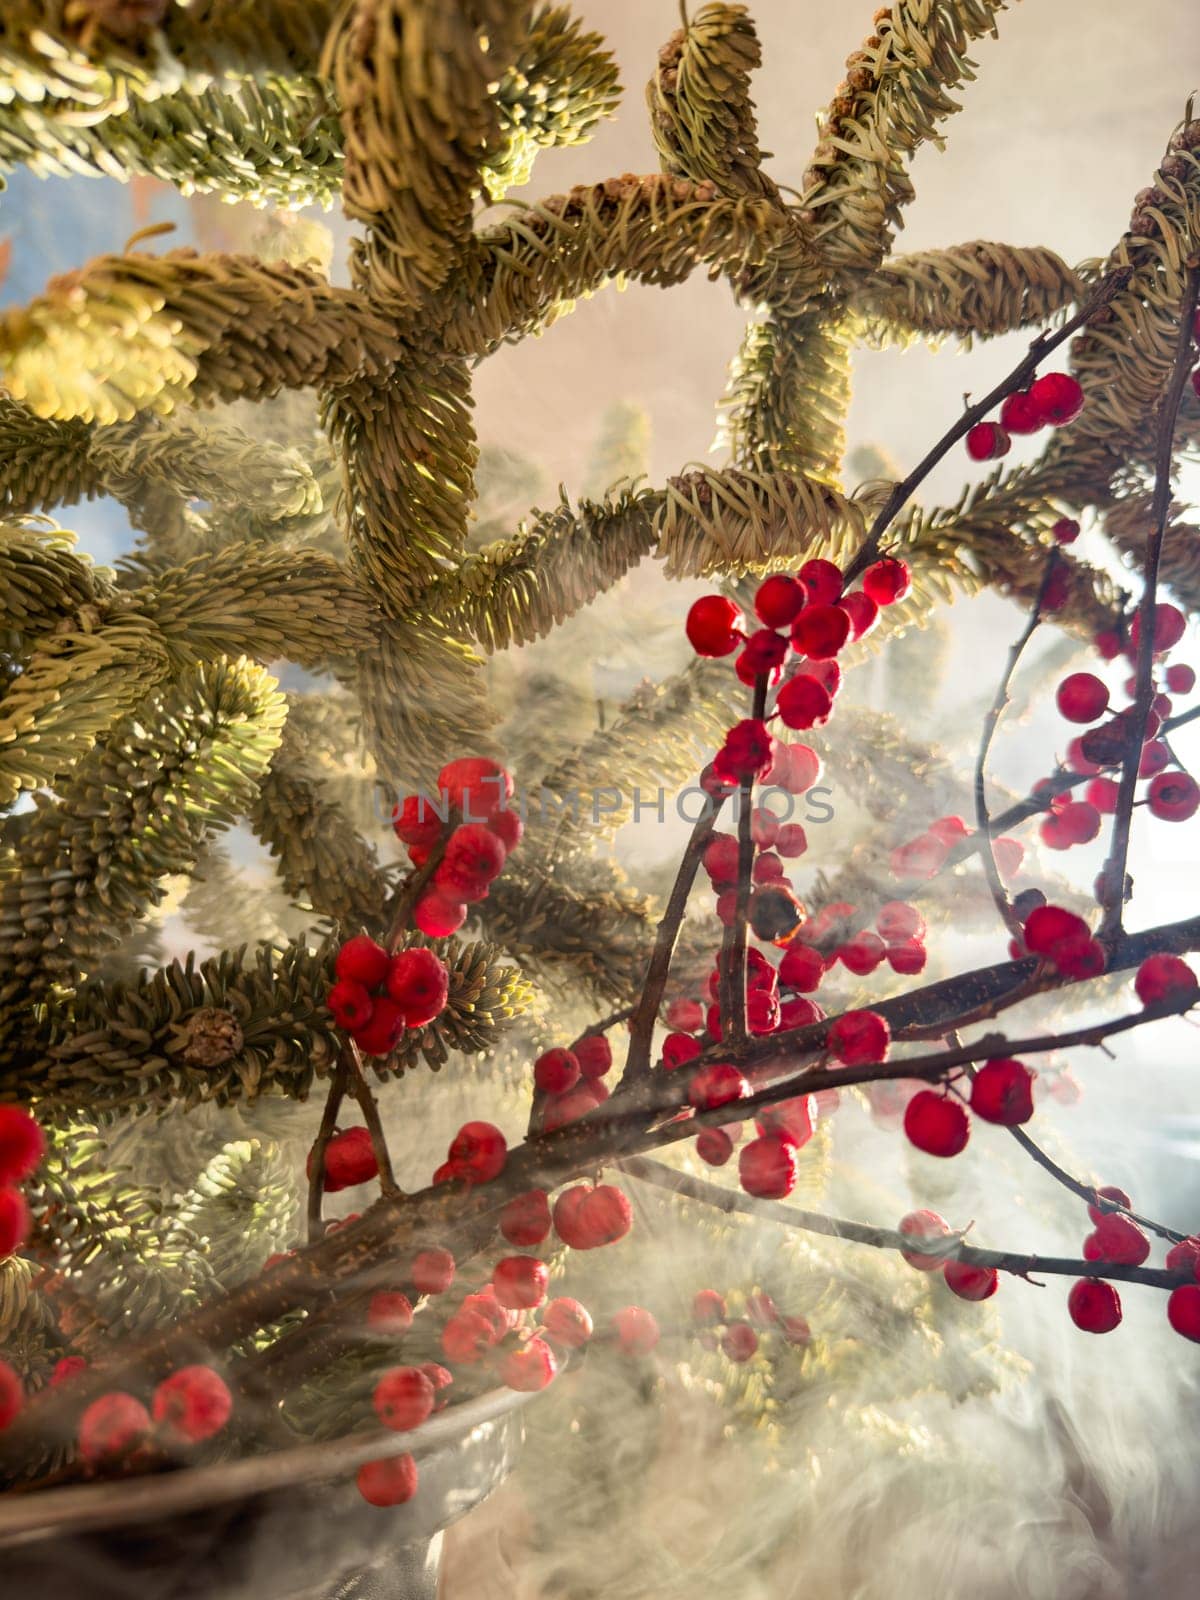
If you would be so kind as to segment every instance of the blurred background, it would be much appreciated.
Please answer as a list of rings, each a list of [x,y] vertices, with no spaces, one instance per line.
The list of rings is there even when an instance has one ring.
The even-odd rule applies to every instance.
[[[798,1238],[713,1224],[637,1189],[639,1247],[612,1253],[610,1295],[684,1313],[695,1289],[710,1285],[738,1296],[763,1287],[813,1323],[817,1346],[784,1371],[765,1361],[735,1372],[718,1356],[677,1361],[669,1339],[652,1369],[567,1380],[544,1405],[517,1477],[449,1536],[442,1592],[451,1600],[726,1595],[730,1600],[955,1597],[1054,1600],[1193,1595],[1200,1548],[1200,1350],[1169,1334],[1158,1295],[1128,1292],[1124,1325],[1103,1341],[1076,1333],[1065,1316],[1066,1282],[1006,1283],[988,1306],[930,1305],[924,1279]],[[979,238],[1051,246],[1072,264],[1108,251],[1200,79],[1196,0],[1023,0],[1001,19],[1001,38],[977,45],[978,76],[947,128],[947,149],[923,148],[912,168],[917,193],[897,248],[919,249]],[[543,336],[503,350],[475,373],[479,441],[518,460],[514,483],[541,505],[583,490],[617,406],[652,483],[709,453],[716,402],[745,320],[724,285],[697,277],[672,290],[606,288]],[[1127,1189],[1141,1209],[1187,1232],[1200,1228],[1200,1051],[1194,1026],[1178,1020],[1058,1064],[1069,1072],[1039,1104],[1037,1135],[1073,1169]],[[934,1206],[984,1243],[1074,1253],[1087,1227],[1080,1206],[1012,1152],[1003,1130],[977,1128],[968,1155],[951,1170],[906,1148],[885,1113],[857,1103],[840,1111],[825,1203],[887,1225],[914,1204]],[[144,248],[254,249],[294,220],[180,195],[153,181],[35,180],[18,171],[0,198],[0,304],[24,302],[53,274],[123,243],[146,224],[172,223],[175,233]],[[860,668],[857,698],[902,714],[908,731],[967,765],[1021,614],[992,594],[956,603],[902,680],[882,657]],[[1022,334],[974,347],[855,353],[850,460],[911,466],[970,395],[989,389],[1020,355]],[[814,118],[870,24],[870,6],[841,0],[759,0],[751,7],[764,52],[755,94],[772,176],[797,183],[814,139]],[[615,703],[644,676],[660,679],[683,662],[681,621],[696,592],[644,565],[588,616],[526,652],[511,670],[524,682],[577,684],[579,655],[590,657],[584,705]],[[620,113],[586,146],[540,158],[530,195],[656,165],[641,97],[658,49],[678,24],[676,0],[580,0],[574,10],[615,48],[626,93]],[[1022,793],[1062,755],[1065,730],[1038,675],[1082,664],[1049,629],[1020,672],[1016,705],[993,748],[997,783]],[[1200,879],[1196,830],[1134,828],[1135,927],[1194,913]],[[679,830],[648,818],[622,829],[613,847],[634,878],[654,881],[679,844]],[[96,562],[111,563],[134,542],[120,506],[101,500],[64,517]],[[987,925],[945,930],[957,967],[1002,958],[1005,939]],[[976,469],[954,451],[922,491],[927,504],[952,503]],[[1053,859],[1054,870],[1086,894],[1102,862],[1102,841]],[[170,902],[160,932],[166,955],[205,946]],[[344,281],[347,228],[332,213],[333,276]],[[1085,526],[1079,553],[1119,570],[1100,536]],[[1200,506],[1200,465],[1186,465],[1179,493]],[[246,838],[232,844],[248,875],[267,870]],[[1176,753],[1195,766],[1200,735],[1188,729]],[[1111,1012],[1128,989],[1115,984],[1097,1005]],[[1015,440],[1011,463],[1035,453],[1037,440]],[[834,809],[853,816],[854,795],[837,795]],[[528,507],[514,492],[507,525]]]

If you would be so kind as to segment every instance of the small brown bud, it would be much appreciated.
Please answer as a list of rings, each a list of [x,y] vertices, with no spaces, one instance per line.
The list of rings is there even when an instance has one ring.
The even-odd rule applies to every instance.
[[[183,1059],[188,1065],[209,1069],[222,1066],[240,1053],[244,1045],[243,1031],[235,1016],[224,1008],[208,1007],[194,1010],[183,1023],[183,1033],[187,1041],[182,1052]]]

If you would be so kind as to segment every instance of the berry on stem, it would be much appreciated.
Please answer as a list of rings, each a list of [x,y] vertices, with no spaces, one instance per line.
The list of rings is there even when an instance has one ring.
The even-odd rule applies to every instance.
[[[549,1302],[542,1313],[541,1328],[546,1337],[567,1348],[581,1348],[591,1338],[593,1330],[593,1320],[584,1306],[576,1300],[568,1297],[560,1297]]]
[[[116,1462],[128,1455],[145,1440],[151,1429],[151,1418],[145,1407],[132,1395],[119,1391],[101,1395],[85,1409],[79,1421],[78,1442],[81,1457],[89,1466]]]
[[[1070,1317],[1077,1327],[1088,1333],[1101,1334],[1113,1331],[1122,1320],[1121,1302],[1115,1287],[1106,1280],[1086,1278],[1076,1282],[1070,1290],[1067,1303]]]
[[[534,1189],[517,1195],[507,1202],[500,1214],[500,1232],[509,1243],[520,1248],[529,1248],[541,1243],[549,1234],[551,1226],[551,1214],[547,1192],[541,1189]]]
[[[1163,953],[1152,955],[1142,962],[1137,971],[1134,982],[1136,995],[1145,1007],[1168,1001],[1177,1002],[1200,999],[1200,984],[1187,962],[1175,955]]]
[[[1005,1126],[1016,1126],[1028,1121],[1033,1114],[1033,1073],[1022,1062],[1009,1058],[988,1060],[977,1072],[971,1087],[970,1103],[973,1112],[987,1121]]]
[[[442,1249],[430,1249],[419,1252],[413,1262],[411,1272],[413,1284],[420,1295],[437,1295],[447,1292],[454,1280],[456,1267],[454,1258],[449,1251]]]
[[[423,1027],[434,1020],[445,1009],[448,999],[449,978],[446,966],[434,951],[421,947],[414,947],[403,951],[392,958],[387,977],[388,994],[399,1008],[406,1026],[413,1028]]]
[[[898,1226],[898,1232],[917,1239],[932,1239],[949,1237],[952,1232],[949,1223],[939,1214],[929,1209],[922,1209],[903,1216]],[[930,1255],[912,1251],[902,1251],[903,1260],[919,1271],[932,1271],[941,1269],[947,1258],[939,1255]]]
[[[966,435],[965,443],[968,454],[974,461],[986,461],[998,459],[1007,454],[1011,446],[1011,440],[1006,430],[997,423],[981,422],[972,427]]]
[[[522,1346],[507,1352],[500,1365],[500,1377],[508,1387],[521,1392],[537,1392],[547,1387],[557,1374],[558,1362],[551,1345],[541,1338],[535,1336]]]
[[[193,1365],[178,1370],[160,1384],[155,1391],[151,1408],[154,1420],[169,1438],[182,1443],[196,1443],[214,1436],[222,1430],[232,1414],[233,1402],[229,1388],[218,1373],[206,1365]]]
[[[697,654],[711,658],[719,658],[731,654],[741,642],[741,635],[738,629],[742,615],[735,603],[721,595],[709,595],[698,599],[689,610],[685,629],[688,640]]]
[[[905,1109],[904,1130],[913,1145],[930,1155],[947,1158],[957,1155],[965,1148],[970,1136],[970,1122],[966,1111],[958,1101],[929,1090],[922,1090],[913,1096]]]
[[[994,1268],[979,1266],[956,1259],[949,1259],[943,1265],[943,1276],[948,1288],[959,1298],[970,1301],[982,1301],[995,1293],[998,1286],[998,1274]]]
[[[647,1309],[637,1306],[627,1306],[615,1313],[611,1324],[618,1350],[625,1356],[642,1356],[651,1353],[659,1342],[660,1332],[656,1319]]]
[[[501,1305],[510,1310],[528,1310],[540,1304],[545,1297],[548,1281],[548,1269],[545,1262],[533,1256],[509,1256],[499,1261],[493,1271],[492,1282],[496,1297]]]

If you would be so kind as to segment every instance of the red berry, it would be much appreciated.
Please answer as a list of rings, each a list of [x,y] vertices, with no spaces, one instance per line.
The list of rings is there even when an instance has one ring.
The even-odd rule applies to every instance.
[[[545,1134],[554,1133],[585,1116],[596,1107],[598,1101],[591,1091],[591,1084],[582,1084],[578,1087],[560,1096],[552,1097],[546,1107],[542,1119],[542,1129]]]
[[[792,628],[792,640],[796,650],[816,660],[835,657],[849,637],[851,629],[850,615],[839,605],[811,605],[798,616]]]
[[[774,762],[767,775],[767,781],[796,795],[803,794],[817,782],[822,770],[820,758],[811,747],[801,744],[784,745],[777,746]]]
[[[785,1315],[780,1321],[780,1330],[788,1343],[795,1346],[807,1346],[811,1341],[811,1329],[806,1319],[798,1315]]]
[[[805,586],[795,578],[784,574],[778,574],[769,577],[760,585],[755,596],[754,607],[759,619],[770,628],[784,628],[790,624],[806,603],[807,593]]]
[[[494,1180],[503,1170],[507,1157],[507,1144],[501,1131],[489,1122],[473,1121],[465,1124],[460,1128],[449,1148],[448,1159],[474,1182],[481,1183]]]
[[[804,993],[812,992],[819,988],[825,971],[825,958],[812,946],[793,943],[785,951],[779,967],[779,980],[788,988]]]
[[[1168,1298],[1167,1307],[1168,1320],[1173,1330],[1189,1340],[1200,1343],[1200,1284],[1186,1284],[1173,1290]]]
[[[1067,1303],[1070,1317],[1077,1327],[1092,1334],[1103,1334],[1113,1331],[1122,1320],[1122,1310],[1119,1296],[1113,1284],[1101,1279],[1085,1278],[1076,1282],[1070,1290]]]
[[[689,1034],[671,1033],[665,1038],[663,1046],[663,1065],[666,1070],[675,1070],[700,1054],[702,1047],[700,1041]]]
[[[441,1348],[447,1360],[456,1365],[475,1365],[485,1357],[495,1341],[495,1330],[489,1319],[475,1311],[459,1310],[444,1326],[441,1337]]]
[[[1179,1002],[1198,998],[1198,983],[1195,975],[1186,962],[1176,955],[1156,953],[1142,962],[1135,977],[1135,990],[1144,1007],[1166,1001]]]
[[[367,1021],[353,1030],[352,1036],[364,1054],[375,1057],[385,1057],[393,1051],[405,1029],[404,1016],[398,1004],[388,996],[381,995],[371,1002],[371,1012]]]
[[[0,1358],[0,1433],[8,1428],[23,1409],[25,1396],[23,1386],[17,1372],[5,1361]]]
[[[548,1269],[545,1262],[533,1256],[512,1256],[501,1259],[493,1270],[492,1283],[499,1304],[510,1310],[527,1310],[539,1305],[545,1297],[548,1281]]]
[[[907,564],[901,560],[893,558],[884,558],[870,565],[863,574],[862,583],[863,590],[877,606],[882,607],[896,602],[906,597],[911,588],[911,575]]]
[[[580,1077],[580,1066],[577,1058],[569,1049],[555,1048],[545,1052],[537,1058],[534,1064],[534,1078],[537,1089],[542,1093],[555,1095],[564,1093],[575,1086]]]
[[[850,640],[856,641],[864,637],[872,631],[878,622],[879,614],[879,606],[865,591],[856,591],[842,597],[838,608],[845,612],[850,622]]]
[[[916,907],[902,901],[891,901],[884,904],[876,918],[876,927],[883,938],[891,944],[914,939],[923,941],[926,931],[925,919]]]
[[[738,875],[738,840],[734,835],[715,833],[706,846],[702,855],[702,864],[713,883],[722,885],[736,883]]]
[[[603,1034],[584,1035],[570,1047],[579,1064],[582,1075],[585,1079],[594,1080],[604,1077],[613,1065],[613,1054],[610,1042]]]
[[[1032,953],[1052,956],[1057,946],[1065,941],[1090,936],[1090,931],[1083,919],[1063,908],[1047,904],[1036,908],[1031,912],[1024,925],[1024,938],[1026,946]]]
[[[1192,1235],[1174,1244],[1167,1252],[1165,1258],[1166,1267],[1171,1270],[1182,1270],[1196,1274],[1200,1266],[1200,1235]]]
[[[521,1392],[537,1392],[547,1387],[555,1377],[558,1369],[558,1361],[551,1346],[544,1340],[535,1336],[522,1345],[506,1354],[500,1365],[500,1377],[508,1387]]]
[[[812,1136],[818,1119],[814,1095],[790,1097],[764,1109],[758,1114],[757,1125],[761,1135],[780,1139],[798,1149],[804,1146]]]
[[[751,683],[755,677],[769,675],[784,662],[788,653],[788,640],[784,635],[769,628],[757,630],[746,641],[738,660],[739,676]]]
[[[697,654],[711,658],[718,658],[731,654],[741,642],[741,636],[737,629],[742,619],[740,610],[731,600],[721,595],[710,595],[698,599],[690,608],[686,622],[686,636]]]
[[[509,1243],[520,1248],[528,1248],[538,1245],[548,1236],[551,1226],[550,1204],[545,1190],[533,1189],[517,1195],[507,1202],[500,1214],[500,1232]]]
[[[1109,690],[1101,679],[1088,672],[1077,672],[1067,676],[1058,686],[1056,700],[1060,713],[1069,720],[1076,723],[1092,723],[1102,716],[1109,707]]]
[[[448,1001],[449,976],[444,962],[430,949],[414,947],[398,953],[391,961],[387,981],[388,994],[399,1007],[407,1027],[417,1028],[425,1026],[442,1013]]]
[[[1166,687],[1171,694],[1184,695],[1190,694],[1196,683],[1196,673],[1190,665],[1180,663],[1167,667],[1165,675]]]
[[[70,1355],[59,1359],[54,1368],[49,1381],[49,1387],[53,1388],[68,1381],[78,1373],[87,1369],[89,1364],[82,1356]],[[0,1429],[5,1425],[0,1419]],[[0,1403],[0,1412],[3,1409]]]
[[[1144,745],[1138,768],[1139,779],[1151,778],[1166,767],[1171,759],[1170,751],[1164,741],[1154,740]]]
[[[950,852],[950,844],[930,832],[892,850],[890,857],[890,866],[894,875],[901,878],[932,878],[943,866]]]
[[[413,1498],[418,1488],[418,1471],[413,1455],[407,1454],[371,1460],[361,1465],[356,1476],[356,1485],[361,1496],[369,1504],[381,1508],[404,1504]]]
[[[512,775],[490,758],[459,758],[447,764],[438,775],[438,790],[450,806],[461,812],[466,820],[472,822],[486,822],[514,794]]]
[[[507,853],[511,853],[519,844],[524,832],[524,824],[518,810],[504,806],[489,817],[486,826],[497,836]]]
[[[760,1198],[781,1199],[787,1196],[795,1186],[797,1175],[797,1152],[795,1144],[777,1135],[769,1135],[753,1140],[743,1147],[739,1157],[739,1179],[741,1186],[747,1193]]]
[[[987,461],[997,459],[1005,455],[1011,447],[1011,440],[1005,429],[995,423],[981,422],[972,427],[967,433],[965,441],[968,454],[974,461]]]
[[[1005,1126],[1016,1126],[1028,1121],[1033,1114],[1033,1073],[1020,1061],[1004,1058],[987,1061],[978,1071],[972,1084],[970,1100],[972,1112],[987,1121]]]
[[[1161,820],[1177,822],[1190,819],[1200,807],[1200,786],[1190,774],[1181,771],[1165,770],[1157,773],[1150,781],[1148,793],[1148,803],[1151,813]]]
[[[116,1391],[100,1396],[85,1409],[79,1421],[78,1444],[82,1459],[91,1466],[122,1459],[144,1441],[151,1428],[151,1419],[145,1407],[133,1395]]]
[[[16,1188],[5,1186],[0,1188],[0,1261],[14,1254],[28,1238],[31,1224],[30,1212],[24,1197]]]
[[[919,1239],[930,1239],[950,1237],[952,1231],[945,1219],[932,1210],[923,1209],[908,1214],[899,1222],[898,1232]],[[930,1255],[909,1251],[901,1251],[903,1259],[916,1269],[922,1271],[940,1270],[947,1258],[939,1255]]]
[[[373,1400],[376,1415],[386,1428],[393,1428],[398,1433],[406,1433],[412,1428],[419,1428],[433,1410],[434,1387],[420,1367],[393,1367],[386,1371],[375,1386]]]
[[[1101,1215],[1084,1246],[1084,1258],[1134,1266],[1142,1264],[1150,1253],[1149,1240],[1135,1222],[1120,1213],[1108,1213]]]
[[[413,1320],[413,1308],[407,1296],[399,1291],[378,1291],[372,1295],[368,1308],[366,1320],[368,1328],[381,1336],[400,1337],[410,1330]]]
[[[776,703],[778,714],[786,726],[794,730],[804,730],[826,724],[832,711],[832,700],[825,688],[813,677],[802,673],[786,682],[779,692]]]
[[[924,945],[912,939],[899,944],[889,945],[886,951],[886,958],[893,971],[901,975],[916,975],[923,971],[927,961],[927,953]]]
[[[612,1319],[612,1328],[616,1338],[617,1347],[622,1354],[630,1356],[648,1355],[657,1345],[661,1336],[656,1320],[648,1310],[637,1306],[628,1306],[615,1313]]]
[[[1186,618],[1178,608],[1166,602],[1159,602],[1155,609],[1153,648],[1155,654],[1161,654],[1169,650],[1181,640],[1186,630]],[[1139,649],[1141,630],[1141,615],[1140,610],[1133,620],[1130,631],[1130,646],[1135,658]]]
[[[541,1325],[543,1333],[555,1342],[568,1348],[580,1348],[588,1342],[593,1332],[593,1320],[584,1306],[578,1301],[568,1297],[561,1297],[549,1302],[543,1311]]]
[[[864,976],[874,971],[884,959],[886,948],[882,939],[876,934],[868,930],[861,930],[849,941],[838,948],[836,955],[847,969],[856,975]]]
[[[503,843],[489,827],[480,823],[469,823],[456,828],[448,842],[443,860],[435,873],[434,884],[447,898],[471,902],[485,898],[488,888],[503,869],[506,853]]]
[[[348,1031],[356,1032],[367,1027],[373,1015],[373,1003],[370,995],[364,985],[352,980],[337,980],[329,990],[326,1001],[327,1006],[338,1026]]]
[[[995,1293],[998,1286],[998,1276],[995,1268],[978,1266],[956,1259],[950,1259],[943,1266],[943,1276],[948,1288],[958,1297],[970,1301],[982,1301]]]
[[[632,1207],[623,1190],[611,1185],[599,1185],[586,1193],[578,1211],[583,1231],[588,1241],[584,1248],[599,1248],[620,1240],[631,1230],[633,1218]]]
[[[956,1101],[930,1090],[923,1090],[914,1095],[905,1109],[904,1129],[911,1143],[919,1149],[931,1155],[946,1158],[954,1157],[965,1148],[970,1136],[970,1123],[966,1110]]]
[[[727,1309],[724,1297],[717,1291],[710,1289],[697,1291],[693,1299],[692,1308],[693,1321],[702,1326],[710,1326],[722,1324],[726,1321]]]
[[[416,928],[430,938],[446,938],[456,932],[466,920],[467,906],[463,900],[442,893],[439,889],[431,887],[420,896],[413,910],[413,923]]]
[[[1080,525],[1077,520],[1070,518],[1060,518],[1053,525],[1051,531],[1053,537],[1059,545],[1070,545],[1078,538],[1080,531]]]
[[[1097,1189],[1095,1193],[1100,1198],[1112,1201],[1128,1210],[1132,1204],[1129,1195],[1119,1188],[1111,1185]],[[1101,1207],[1095,1204],[1088,1204],[1088,1216],[1094,1224],[1098,1224],[1104,1216],[1111,1214],[1111,1207]]]
[[[1017,391],[1004,398],[1000,413],[1000,424],[1010,434],[1027,435],[1037,433],[1044,424],[1038,407],[1033,401],[1028,391]]]
[[[338,978],[358,982],[368,989],[377,988],[385,982],[390,964],[388,952],[374,940],[364,934],[349,939],[339,950],[335,959],[335,970]]]
[[[1085,801],[1102,815],[1111,815],[1115,813],[1119,795],[1119,784],[1113,780],[1102,777],[1096,777],[1085,788]]]
[[[831,605],[840,598],[844,582],[843,573],[836,564],[821,558],[814,558],[804,563],[799,569],[798,577],[805,589],[809,604],[819,606]]]
[[[709,1166],[720,1167],[726,1164],[733,1154],[734,1142],[726,1128],[704,1128],[698,1134],[696,1140],[696,1153]]]
[[[890,1040],[890,1029],[884,1017],[870,1011],[855,1011],[843,1014],[832,1023],[826,1040],[829,1051],[844,1065],[850,1067],[886,1061]]]
[[[807,836],[802,825],[794,823],[780,825],[775,838],[775,850],[777,855],[789,859],[795,859],[804,854],[807,849]]]
[[[668,1006],[666,1012],[666,1023],[672,1029],[687,1033],[700,1031],[704,1024],[704,1008],[698,1000],[685,998],[673,1000]]]
[[[430,851],[439,842],[444,824],[444,819],[438,815],[434,803],[422,795],[409,795],[392,813],[393,828],[399,839],[407,845]]]
[[[155,1391],[152,1406],[153,1417],[168,1437],[178,1442],[199,1442],[214,1436],[224,1428],[232,1413],[233,1403],[229,1388],[217,1372],[205,1365],[193,1365],[178,1370],[160,1384]]]
[[[1079,383],[1067,373],[1051,372],[1043,375],[1034,381],[1029,392],[1031,400],[1043,424],[1059,427],[1067,425],[1078,417],[1084,406],[1084,393]]]
[[[741,1364],[751,1359],[758,1349],[758,1336],[748,1322],[736,1322],[729,1325],[720,1342],[721,1350],[732,1363]]]
[[[23,1108],[13,1105],[0,1105],[0,1184],[21,1183],[32,1174],[42,1159],[45,1149],[44,1135],[37,1121]]]
[[[355,1127],[333,1135],[326,1148],[324,1158],[324,1185],[326,1192],[332,1194],[368,1181],[378,1176],[378,1164],[369,1132],[365,1127]],[[311,1151],[307,1167],[311,1170],[312,1156]]]
[[[749,1085],[743,1075],[735,1068],[726,1064],[715,1064],[702,1069],[693,1076],[688,1087],[688,1098],[690,1103],[699,1110],[710,1110],[743,1098],[749,1093]]]
[[[419,1252],[413,1262],[411,1272],[413,1284],[420,1295],[438,1295],[446,1292],[452,1285],[455,1275],[455,1261],[451,1253],[443,1249],[432,1249]]]
[[[725,781],[738,782],[762,777],[770,767],[774,758],[776,742],[762,720],[750,718],[741,721],[727,732],[724,743],[714,758],[713,767]]]

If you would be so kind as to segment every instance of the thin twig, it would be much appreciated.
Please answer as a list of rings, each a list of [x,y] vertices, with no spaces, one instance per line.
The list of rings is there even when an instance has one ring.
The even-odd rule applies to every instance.
[[[348,1083],[347,1066],[340,1055],[330,1083],[320,1126],[311,1151],[307,1204],[307,1234],[310,1244],[322,1236],[322,1205],[324,1190],[326,1150],[336,1127],[338,1116]]]
[[[710,802],[694,825],[660,922],[640,998],[633,1010],[629,1047],[619,1087],[642,1076],[649,1070],[650,1047],[680,928],[704,851],[710,841],[725,797],[718,794]]]
[[[744,1214],[792,1228],[891,1251],[913,1252],[919,1248],[914,1236],[773,1201],[756,1198],[683,1173],[651,1158],[629,1157],[618,1162],[619,1169],[642,1181],[662,1187],[729,1214]],[[1026,1278],[1033,1274],[1102,1278],[1170,1290],[1193,1279],[1186,1270],[1168,1270],[1070,1258],[1044,1257],[1029,1253],[986,1249],[966,1244],[960,1235],[952,1233],[942,1238],[922,1238],[919,1242],[920,1255],[959,1260],[967,1264],[1002,1271]]]
[[[376,1099],[367,1079],[361,1052],[357,1044],[351,1040],[345,1053],[349,1088],[360,1109],[369,1132],[379,1171],[381,1192],[386,1196],[398,1195],[401,1191],[396,1181]]]
[[[1132,268],[1120,268],[1099,283],[1082,307],[1058,330],[1042,332],[1032,343],[1027,353],[1012,371],[980,401],[966,409],[905,479],[896,484],[874,521],[863,544],[845,571],[847,583],[859,576],[878,554],[882,537],[898,513],[918,487],[953,446],[1010,394],[1022,389],[1044,359],[1113,299],[1124,287],[1132,274]]]
[[[735,912],[732,922],[725,927],[722,941],[718,987],[720,999],[722,1039],[741,1040],[746,1037],[746,962],[747,928],[753,864],[752,811],[754,780],[751,776],[742,779],[739,788],[738,835],[738,857]],[[764,718],[768,680],[766,674],[756,677],[753,691],[751,717],[759,722]]]
[[[443,826],[440,838],[421,867],[410,873],[403,882],[385,912],[384,919],[389,929],[384,943],[389,951],[395,952],[407,929],[410,916],[417,901],[443,860],[449,840],[461,819],[461,812],[449,806],[447,820]]]
[[[1134,803],[1145,733],[1154,698],[1153,667],[1158,575],[1170,506],[1174,435],[1185,383],[1194,360],[1192,325],[1200,295],[1200,265],[1190,266],[1185,283],[1174,362],[1159,421],[1152,514],[1154,526],[1146,547],[1144,588],[1138,610],[1139,638],[1136,671],[1136,691],[1129,738],[1125,749],[1110,852],[1102,877],[1106,907],[1100,937],[1109,938],[1123,928],[1126,872]]]

